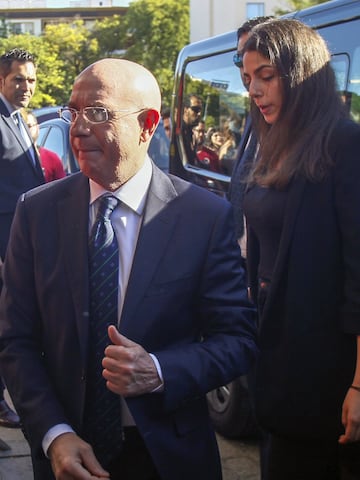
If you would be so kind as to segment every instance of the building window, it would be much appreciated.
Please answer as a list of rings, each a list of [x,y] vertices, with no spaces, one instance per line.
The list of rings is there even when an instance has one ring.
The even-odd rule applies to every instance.
[[[250,19],[255,17],[264,16],[265,12],[264,3],[252,3],[252,2],[246,4],[246,13],[247,19]]]
[[[34,34],[34,23],[32,22],[11,22],[11,27],[10,27],[13,34],[21,34],[28,33],[32,35]]]

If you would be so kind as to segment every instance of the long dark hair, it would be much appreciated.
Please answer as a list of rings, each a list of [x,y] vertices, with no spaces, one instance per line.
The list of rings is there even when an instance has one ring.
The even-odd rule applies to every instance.
[[[251,109],[254,127],[259,143],[259,148],[256,163],[250,175],[250,181],[279,188],[285,187],[294,176],[301,174],[312,181],[319,181],[324,178],[332,164],[332,159],[328,148],[331,135],[340,117],[345,116],[345,109],[336,90],[336,79],[330,63],[330,54],[323,38],[315,31],[295,19],[277,19],[260,24],[252,30],[242,52],[256,51],[268,59],[276,68],[283,87],[283,103],[279,117],[273,125],[267,124],[253,101]]]

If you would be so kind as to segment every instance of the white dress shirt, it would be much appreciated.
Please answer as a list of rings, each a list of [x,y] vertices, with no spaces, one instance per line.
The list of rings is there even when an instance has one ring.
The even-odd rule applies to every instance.
[[[146,198],[150,183],[152,174],[152,165],[149,157],[147,157],[141,169],[115,192],[109,192],[101,186],[90,179],[89,181],[90,191],[89,220],[89,234],[95,220],[98,207],[97,199],[106,193],[110,193],[120,200],[120,204],[116,207],[111,216],[111,221],[119,246],[119,279],[118,314],[118,323],[119,325],[125,296],[142,221]],[[59,424],[51,428],[45,435],[42,444],[45,455],[51,443],[57,436],[74,430],[67,424]],[[122,402],[122,420],[124,426],[134,425],[134,421],[127,407],[125,400],[120,397]],[[163,379],[160,364],[155,356],[150,353],[156,367],[159,377],[163,383]],[[162,391],[162,385],[153,391]]]

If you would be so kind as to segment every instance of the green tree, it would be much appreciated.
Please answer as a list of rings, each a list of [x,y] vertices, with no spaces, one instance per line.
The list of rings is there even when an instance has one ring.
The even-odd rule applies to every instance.
[[[329,0],[286,0],[289,5],[289,9],[285,10],[286,9],[276,9],[275,12],[277,15],[281,15],[290,12],[297,10],[299,10],[323,3],[324,3]]]
[[[131,3],[124,19],[125,27],[124,47],[126,51],[124,57],[142,64],[150,70],[156,77],[161,87],[164,103],[170,105],[172,92],[174,68],[177,56],[182,47],[189,42],[189,0],[138,0]]]
[[[83,20],[77,20],[70,24],[65,23],[54,25],[47,25],[42,36],[42,41],[45,43],[48,54],[59,60],[60,64],[60,71],[57,72],[59,76],[59,81],[56,86],[56,95],[58,102],[62,104],[67,102],[70,94],[75,77],[87,66],[99,58],[99,48],[97,40],[91,37],[91,33],[85,26]]]
[[[97,20],[90,36],[98,42],[99,50],[99,56],[103,58],[115,56],[121,56],[124,52],[125,24],[122,17],[118,15],[113,15],[115,16],[105,18],[100,20]]]

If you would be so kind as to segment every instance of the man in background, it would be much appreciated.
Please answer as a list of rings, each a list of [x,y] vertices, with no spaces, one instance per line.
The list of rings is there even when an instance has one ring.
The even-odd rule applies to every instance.
[[[24,109],[23,108],[22,113],[31,134],[32,139],[37,150],[40,160],[41,165],[46,182],[48,182],[63,178],[66,176],[66,173],[62,163],[61,159],[57,153],[44,147],[38,146],[37,142],[39,135],[39,127],[37,119],[35,115],[31,112]]]
[[[201,118],[203,105],[202,100],[198,95],[191,93],[185,97],[184,102],[182,121],[182,126],[184,142],[185,151],[187,159],[189,164],[196,165],[196,147],[194,139],[193,129],[199,122]]]
[[[251,127],[251,118],[249,114],[246,120],[244,128],[238,148],[237,156],[232,173],[229,189],[227,197],[233,206],[235,223],[236,236],[241,249],[242,258],[246,259],[246,246],[245,227],[242,203],[245,185],[246,176],[255,158],[256,152],[257,141]],[[237,52],[233,58],[234,65],[240,70],[240,77],[245,88],[248,89],[247,83],[244,79],[243,74],[242,49],[246,42],[253,27],[272,18],[271,16],[266,17],[255,17],[245,22],[237,31]]]
[[[171,119],[170,109],[168,108],[164,108],[161,113],[162,121],[163,121],[163,125],[166,135],[169,140],[171,139],[171,134],[172,130]]]
[[[2,270],[1,265],[5,257],[10,229],[14,214],[17,201],[21,194],[45,182],[37,152],[34,146],[28,129],[20,114],[20,109],[28,106],[36,88],[36,68],[34,58],[29,52],[19,49],[14,49],[0,56],[0,274]],[[13,427],[20,427],[19,418],[10,408],[4,398],[4,385],[0,378],[0,426]],[[0,292],[2,285],[2,280],[0,275]]]

